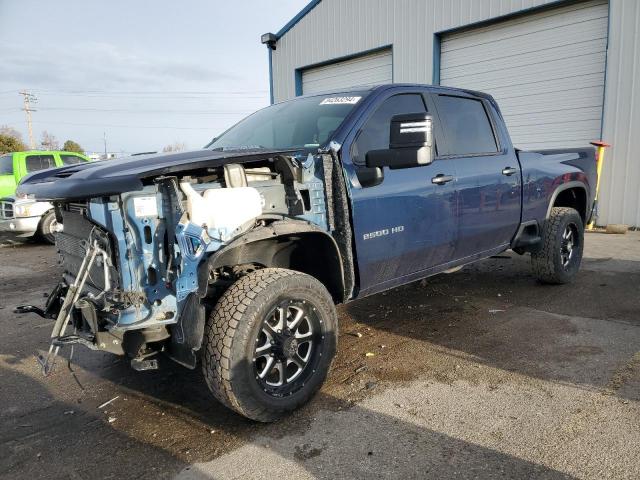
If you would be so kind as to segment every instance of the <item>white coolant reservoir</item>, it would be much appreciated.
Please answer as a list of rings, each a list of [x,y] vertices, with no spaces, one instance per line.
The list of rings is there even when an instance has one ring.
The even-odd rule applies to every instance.
[[[262,214],[262,199],[257,189],[249,187],[207,189],[202,196],[195,191],[190,183],[185,182],[180,184],[182,190],[187,197],[187,211],[190,221],[200,226],[206,225],[212,236],[225,240],[233,236],[235,232],[252,220]]]
[[[187,182],[184,182],[180,184],[181,189],[187,198],[187,211],[190,221],[200,226],[207,224],[208,225],[209,220],[204,197],[194,190],[191,184]]]

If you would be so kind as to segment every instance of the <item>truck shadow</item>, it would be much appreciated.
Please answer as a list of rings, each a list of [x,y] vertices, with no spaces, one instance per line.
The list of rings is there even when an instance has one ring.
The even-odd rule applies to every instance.
[[[413,342],[420,351],[420,343],[434,348],[422,348],[426,355],[417,360],[406,359],[409,367],[402,371],[402,360],[397,375],[401,378],[414,375],[410,370],[426,372],[445,381],[467,378],[454,371],[455,364],[465,361],[544,380],[606,390],[610,393],[634,400],[640,400],[640,389],[623,389],[618,382],[620,375],[640,379],[640,361],[636,361],[640,347],[640,298],[638,287],[640,283],[640,262],[608,262],[604,272],[597,272],[601,260],[585,259],[585,268],[572,284],[555,286],[538,284],[530,274],[528,257],[506,254],[470,266],[454,274],[437,276],[348,304],[343,309],[342,332],[357,331],[372,335],[376,342],[366,341],[364,347],[386,355],[375,342],[391,347],[402,344],[408,350]],[[430,360],[429,351],[434,355],[449,356],[451,360],[439,366]],[[357,345],[359,341],[343,336],[349,345]]]
[[[4,391],[2,414],[0,469],[3,478],[21,479],[104,478],[170,478],[180,471],[179,478],[237,478],[242,473],[278,471],[285,465],[292,473],[307,473],[318,478],[361,478],[368,476],[407,478],[542,478],[561,479],[572,478],[564,473],[506,454],[445,435],[389,415],[357,406],[340,412],[324,409],[327,404],[335,404],[336,399],[322,394],[311,405],[275,425],[263,425],[247,421],[208,400],[203,404],[204,386],[183,375],[178,389],[169,381],[159,391],[144,393],[173,406],[223,434],[235,429],[236,443],[228,447],[224,470],[217,471],[218,465],[193,465],[191,461],[207,461],[218,455],[201,451],[188,459],[184,449],[198,450],[198,444],[205,441],[194,437],[184,437],[180,427],[165,433],[174,440],[162,446],[144,432],[129,429],[118,413],[115,423],[109,423],[105,415],[87,402],[77,403],[55,397],[37,381],[15,370],[0,367],[0,377],[4,385],[13,386]],[[138,410],[130,413],[157,426],[157,418],[148,411]],[[161,379],[156,372],[138,387]],[[251,454],[242,446],[249,442]],[[218,441],[209,434],[209,444]],[[265,467],[256,466],[256,462],[264,462]],[[113,372],[123,373],[117,365]],[[129,384],[127,376],[120,385]]]
[[[76,401],[69,401],[69,395],[54,395],[40,382],[12,368],[6,368],[0,365],[0,380],[2,387],[0,398],[0,479],[68,479],[91,478],[168,478],[188,464],[179,460],[169,452],[147,443],[140,442],[133,436],[109,423],[104,413],[83,403],[80,398]]]
[[[543,380],[612,390],[617,395],[640,401],[638,390],[619,388],[611,379],[640,344],[637,331],[640,275],[626,271],[595,275],[583,271],[573,285],[554,287],[537,285],[529,274],[527,258],[500,256],[447,276],[435,277],[339,307],[341,335],[338,358],[325,388],[310,405],[276,425],[258,425],[225,409],[211,398],[199,370],[190,371],[163,359],[161,371],[136,373],[125,361],[77,348],[74,359],[81,382],[101,400],[70,403],[71,380],[57,379],[53,388],[16,371],[27,355],[7,346],[2,349],[9,369],[0,366],[0,381],[3,386],[0,441],[7,453],[0,453],[0,470],[9,478],[73,478],[72,470],[88,477],[99,463],[102,476],[161,478],[182,470],[186,478],[216,477],[210,466],[189,467],[193,462],[210,460],[229,452],[230,461],[244,468],[242,446],[250,442],[274,462],[285,462],[321,478],[341,477],[341,470],[379,477],[390,464],[397,469],[386,474],[401,477],[450,477],[567,478],[564,474],[495,450],[470,443],[389,415],[354,405],[348,385],[363,381],[353,373],[364,365],[367,378],[376,381],[410,380],[426,375],[443,382],[468,379],[465,369],[456,370],[458,363],[471,362]],[[128,399],[113,403],[114,424],[110,424],[95,406],[117,394]],[[91,465],[78,458],[78,451],[98,452]],[[42,329],[29,335],[44,342],[50,331]],[[28,398],[38,400],[29,413],[21,412]],[[61,361],[56,376],[68,375]],[[51,469],[42,469],[43,461],[50,462]]]
[[[451,381],[462,376],[453,370],[460,356],[472,358],[474,362],[536,378],[610,390],[618,396],[640,401],[640,392],[620,385],[629,375],[640,377],[640,372],[630,371],[629,362],[640,349],[640,291],[640,262],[585,258],[585,268],[571,285],[552,286],[540,285],[531,277],[528,257],[505,254],[470,266],[457,273],[437,276],[339,307],[341,342],[332,377],[343,379],[363,364],[365,353],[370,352],[379,356],[366,361],[380,371],[379,380],[411,380],[429,371],[440,380]],[[102,375],[103,365],[114,361],[107,355],[83,355],[78,348],[76,360],[83,367]],[[0,353],[9,355],[7,361],[18,361],[31,355],[31,351],[16,352],[7,345],[0,349]],[[16,289],[33,287],[33,279],[20,277]],[[159,388],[154,380],[137,389],[142,391]],[[147,375],[134,374],[130,388],[138,381]],[[44,342],[49,327],[36,334]],[[176,373],[175,389],[180,389],[181,373]],[[451,361],[435,363],[447,353]],[[364,334],[363,338],[353,337],[355,333]],[[31,323],[32,319],[25,319],[20,322]],[[44,327],[46,322],[35,319]]]

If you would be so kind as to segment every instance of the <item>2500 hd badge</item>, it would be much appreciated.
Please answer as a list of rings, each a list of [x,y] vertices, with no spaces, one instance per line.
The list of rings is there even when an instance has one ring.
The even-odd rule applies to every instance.
[[[395,226],[390,229],[384,229],[368,233],[363,234],[363,240],[369,240],[374,238],[386,236],[392,234],[400,233],[404,231],[404,225],[398,225],[400,226]]]

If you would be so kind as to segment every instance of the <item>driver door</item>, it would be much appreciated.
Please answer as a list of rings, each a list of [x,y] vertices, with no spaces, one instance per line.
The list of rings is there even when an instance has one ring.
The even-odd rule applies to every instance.
[[[365,166],[366,153],[371,150],[388,149],[391,118],[397,114],[426,113],[427,109],[423,95],[417,92],[397,94],[380,101],[356,135],[349,151],[349,155],[354,173],[351,177],[351,189],[355,243],[361,289],[361,294],[373,293],[410,280],[411,276],[438,266],[452,260],[457,236],[457,226],[455,220],[455,178],[454,163],[436,158],[434,162],[428,165],[392,170],[385,167],[381,181],[370,183],[371,169]],[[436,184],[431,180],[438,175],[450,176],[452,181]],[[432,120],[438,122],[435,113]]]

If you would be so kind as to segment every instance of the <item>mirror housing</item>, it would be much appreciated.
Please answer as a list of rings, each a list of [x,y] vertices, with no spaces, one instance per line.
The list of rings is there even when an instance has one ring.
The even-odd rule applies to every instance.
[[[411,168],[430,164],[433,160],[433,121],[431,115],[424,113],[414,113],[396,115],[392,117],[390,125],[390,143],[388,149],[368,151],[366,155],[366,166],[371,168],[376,167],[388,167],[392,169]]]

